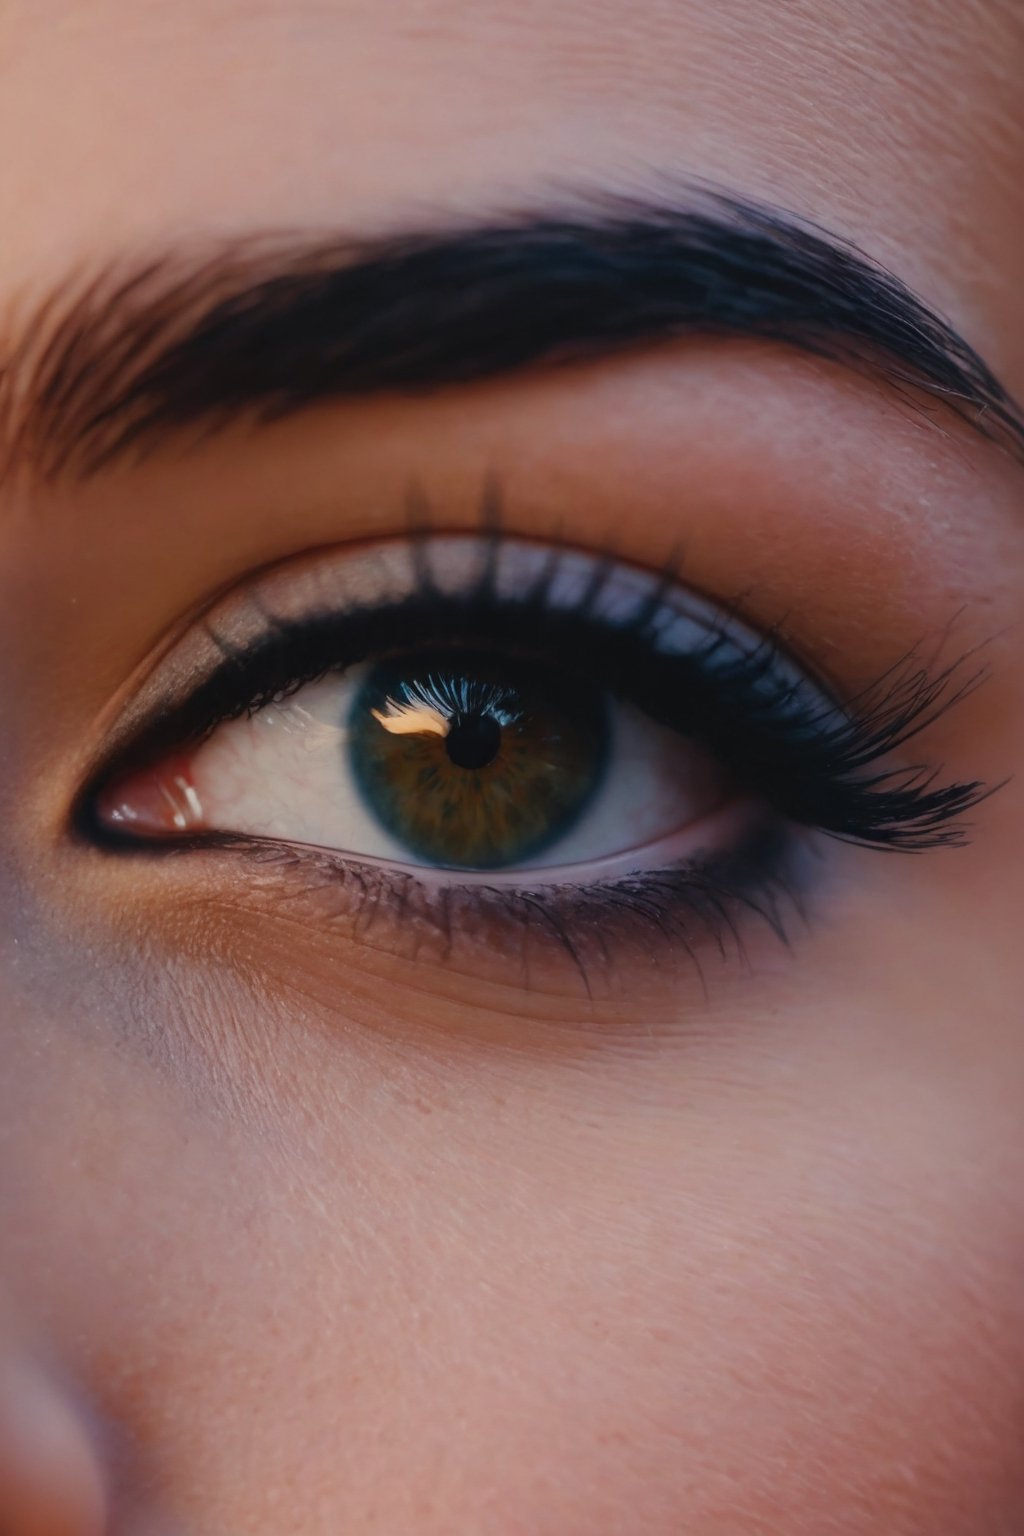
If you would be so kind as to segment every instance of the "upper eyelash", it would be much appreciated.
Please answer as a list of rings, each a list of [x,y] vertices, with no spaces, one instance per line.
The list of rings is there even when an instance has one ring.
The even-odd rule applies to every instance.
[[[610,553],[596,560],[592,580],[575,607],[552,607],[550,593],[566,550],[555,545],[535,584],[522,598],[498,597],[493,573],[503,540],[500,499],[493,485],[486,492],[482,556],[477,581],[462,593],[442,594],[429,567],[429,532],[420,525],[409,533],[418,590],[399,602],[284,622],[265,613],[266,638],[242,653],[212,627],[209,631],[225,660],[186,700],[153,722],[115,766],[205,739],[218,725],[287,696],[329,672],[390,651],[463,641],[510,646],[528,626],[534,651],[562,656],[576,652],[581,667],[664,723],[699,736],[759,798],[790,820],[869,847],[916,851],[965,842],[964,818],[991,790],[979,780],[940,784],[936,770],[921,763],[886,767],[882,761],[936,721],[980,682],[982,673],[965,673],[963,660],[931,675],[912,652],[846,707],[822,693],[811,703],[797,690],[767,686],[790,662],[777,633],[769,633],[748,651],[727,650],[728,608],[702,648],[685,655],[668,655],[654,650],[652,628],[659,604],[679,581],[678,557],[668,560],[628,620],[614,624],[594,613],[600,592],[618,563]]]

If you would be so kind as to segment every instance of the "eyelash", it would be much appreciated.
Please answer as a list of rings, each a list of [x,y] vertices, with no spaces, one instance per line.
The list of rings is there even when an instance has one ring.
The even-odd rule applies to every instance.
[[[511,935],[519,935],[523,955],[533,954],[532,941],[552,945],[572,962],[586,993],[593,997],[595,970],[612,965],[622,946],[661,965],[665,944],[678,951],[695,970],[706,993],[703,953],[708,940],[713,954],[724,962],[731,952],[745,962],[744,922],[754,917],[788,948],[791,919],[807,920],[801,888],[804,848],[797,848],[780,825],[764,827],[713,869],[687,864],[619,878],[589,887],[576,883],[551,884],[526,891],[485,884],[425,886],[412,872],[371,866],[354,859],[280,843],[220,837],[203,845],[238,847],[260,869],[296,870],[307,890],[320,888],[339,897],[339,908],[356,913],[363,941],[380,909],[415,933],[429,927],[446,959],[458,939],[482,935],[493,975],[493,934],[500,931],[506,948]]]
[[[962,661],[931,675],[912,653],[845,707],[823,692],[793,685],[793,667],[776,632],[744,651],[724,626],[695,651],[673,655],[655,650],[654,624],[660,605],[680,582],[675,562],[668,563],[635,611],[617,624],[594,613],[603,585],[618,565],[610,555],[595,565],[593,581],[570,607],[554,606],[549,597],[566,551],[554,545],[542,578],[521,599],[496,593],[494,575],[505,532],[493,526],[480,537],[484,553],[477,581],[464,593],[441,593],[430,570],[427,533],[416,531],[411,540],[418,590],[401,602],[284,622],[264,613],[265,634],[243,652],[209,629],[225,661],[183,701],[156,719],[101,779],[205,739],[222,723],[256,712],[328,674],[389,653],[467,643],[505,653],[553,656],[639,707],[661,724],[698,738],[770,813],[739,849],[704,866],[688,864],[585,886],[552,884],[527,890],[485,884],[427,887],[409,872],[377,868],[352,857],[212,832],[161,847],[241,846],[261,861],[301,864],[306,878],[340,884],[374,912],[383,904],[429,922],[443,938],[492,916],[557,942],[588,981],[581,946],[607,955],[609,941],[623,932],[671,939],[694,958],[701,930],[723,954],[727,940],[742,950],[742,917],[755,913],[785,942],[784,909],[801,911],[798,828],[873,848],[917,852],[965,842],[964,816],[990,792],[979,780],[939,785],[935,771],[919,764],[886,768],[882,760],[912,741],[978,684],[981,673],[965,674]],[[99,786],[92,785],[75,812],[78,828],[95,846],[154,847],[100,824],[92,809]]]

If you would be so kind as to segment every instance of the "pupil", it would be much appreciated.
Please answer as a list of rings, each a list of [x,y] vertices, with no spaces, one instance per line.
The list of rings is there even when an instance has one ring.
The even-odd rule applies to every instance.
[[[489,765],[497,757],[501,743],[501,728],[497,720],[490,714],[474,713],[459,713],[452,717],[445,741],[445,749],[450,760],[455,766],[468,770],[479,770]]]

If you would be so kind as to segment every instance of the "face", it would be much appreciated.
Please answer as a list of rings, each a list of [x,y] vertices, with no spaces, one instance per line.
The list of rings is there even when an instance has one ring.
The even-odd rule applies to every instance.
[[[0,1502],[6,1536],[297,1531],[522,1536],[783,1532],[790,1536],[1011,1536],[1024,1512],[1022,1027],[1024,451],[1009,396],[1024,392],[1024,15],[1015,0],[482,3],[7,3],[0,8],[4,476],[0,484],[0,1032]]]

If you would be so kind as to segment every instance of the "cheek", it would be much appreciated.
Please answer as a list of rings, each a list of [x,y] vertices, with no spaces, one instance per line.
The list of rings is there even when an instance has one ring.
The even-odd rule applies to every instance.
[[[393,1530],[435,1536],[457,1529],[516,1536],[785,1532],[785,1536],[1011,1536],[1024,1494],[1019,1464],[1024,1362],[1021,1214],[1004,1192],[1021,1188],[1015,1117],[950,1075],[922,1084],[913,1059],[872,1074],[829,1044],[783,1060],[776,1041],[717,1049],[694,1038],[645,1053],[596,1046],[573,1062],[454,1047],[442,1058],[375,1042],[337,1015],[325,1036],[299,1014],[246,1013],[228,991],[197,1015],[191,977],[192,1027],[207,1051],[209,1091],[202,1101],[159,1066],[116,1064],[100,1049],[70,1056],[54,1031],[48,1091],[17,1117],[6,1229],[19,1228],[19,1282],[72,1367],[196,1530],[277,1531],[283,1498],[295,1529]]]
[[[453,1234],[441,1291],[458,1370],[439,1375],[443,1420],[469,1423],[477,1474],[500,1485],[510,1531],[677,1532],[783,1531],[790,1535],[968,1536],[1016,1530],[1024,1493],[1018,1450],[1024,1422],[1024,1304],[1020,1295],[1021,1213],[987,1191],[1011,1187],[983,1135],[940,1115],[928,1126],[870,1124],[872,1152],[860,1155],[867,1122],[800,1123],[796,1108],[776,1127],[731,1118],[692,1137],[632,1127],[628,1141],[547,1134],[547,1158],[518,1150],[512,1207],[478,1225],[472,1259]],[[525,1160],[537,1167],[527,1191],[521,1185]]]

